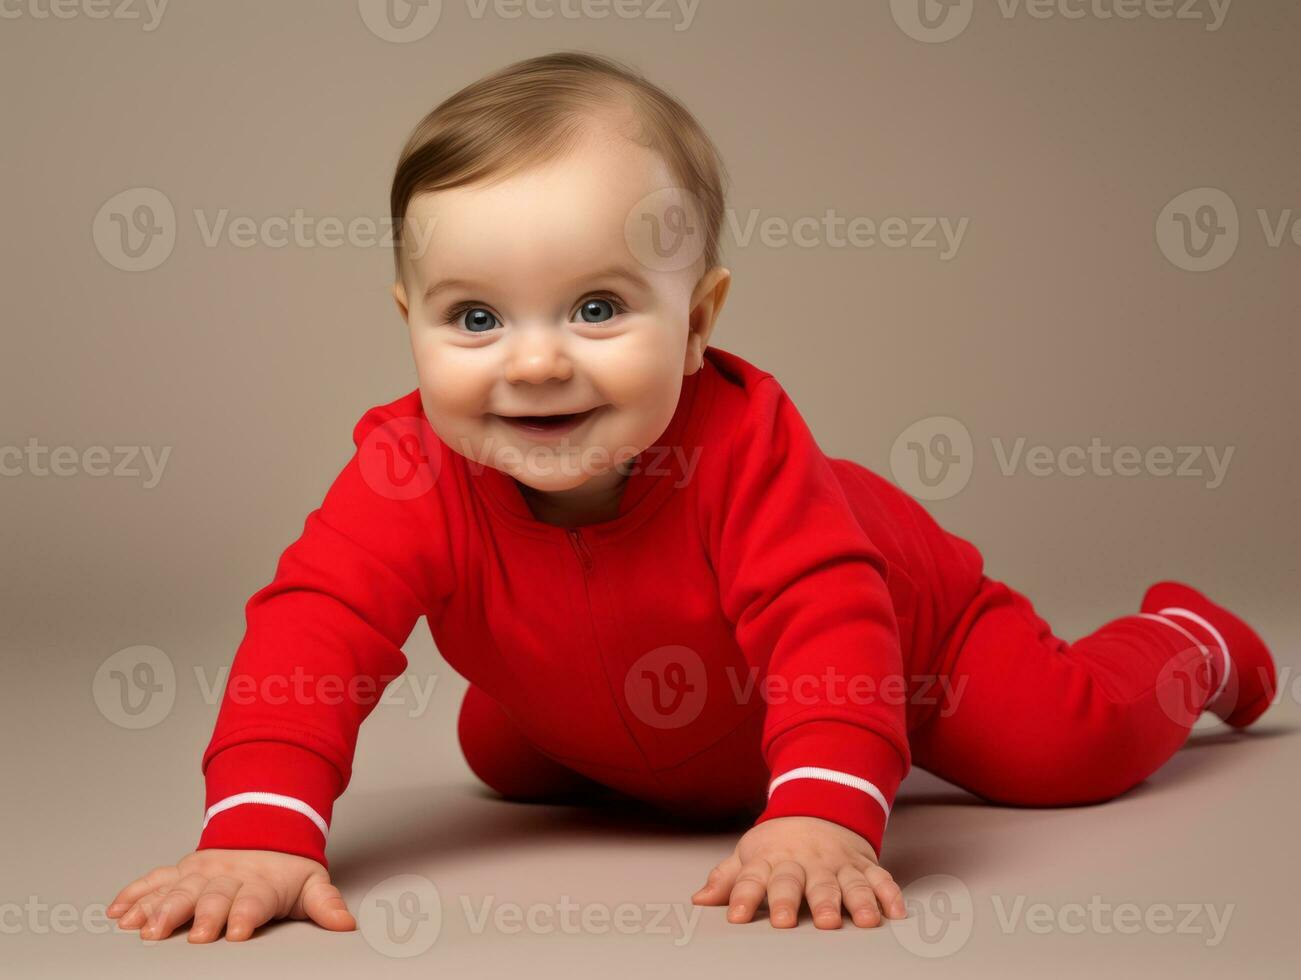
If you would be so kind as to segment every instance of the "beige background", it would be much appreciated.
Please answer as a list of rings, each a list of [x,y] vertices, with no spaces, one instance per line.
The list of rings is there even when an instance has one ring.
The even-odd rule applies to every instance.
[[[978,0],[968,28],[944,44],[910,38],[885,3],[701,2],[689,24],[674,5],[628,7],[669,17],[507,17],[496,7],[447,1],[432,32],[406,44],[377,37],[356,2],[175,2],[152,31],[141,20],[37,17],[49,4],[22,0],[0,24],[4,326],[0,376],[0,445],[172,447],[161,479],[19,474],[0,477],[0,690],[5,779],[0,906],[36,901],[90,915],[133,876],[177,858],[196,842],[203,799],[199,763],[217,708],[208,688],[242,636],[242,610],[351,450],[350,428],[365,409],[415,387],[404,330],[388,294],[392,257],[385,247],[205,246],[196,216],[385,218],[390,171],[411,125],[453,89],[516,58],[570,47],[624,58],[684,100],[719,144],[733,178],[729,202],[737,221],[837,217],[968,219],[961,249],[946,262],[932,249],[774,246],[724,230],[724,256],[736,279],[715,343],[777,373],[827,451],[889,474],[894,439],[918,418],[955,417],[975,439],[969,484],[930,511],[983,550],[990,572],[1023,590],[1068,639],[1136,607],[1145,585],[1161,577],[1181,577],[1241,611],[1276,649],[1285,686],[1280,703],[1249,738],[1209,724],[1150,782],[1107,806],[1044,813],[986,808],[918,770],[906,782],[883,855],[900,881],[955,875],[970,895],[967,941],[936,965],[969,973],[1135,974],[1170,965],[1185,976],[1276,975],[1295,953],[1298,554],[1297,334],[1301,248],[1288,237],[1271,248],[1257,216],[1301,218],[1298,176],[1301,15],[1293,4],[1236,0],[1218,31],[1201,20],[1001,16],[999,4]],[[737,927],[707,909],[687,942],[656,934],[470,931],[461,902],[685,903],[736,834],[690,835],[636,816],[510,806],[480,793],[459,755],[452,727],[463,684],[440,660],[422,623],[408,645],[411,679],[436,683],[433,700],[412,719],[412,700],[379,708],[363,732],[353,785],[337,807],[329,854],[353,909],[394,874],[424,874],[442,895],[443,933],[421,957],[385,957],[361,934],[329,935],[303,923],[270,927],[244,947],[153,943],[80,925],[61,935],[38,912],[7,912],[0,944],[6,975],[93,968],[97,975],[276,975],[301,962],[319,976],[574,968],[633,976],[878,969],[902,976],[931,968],[892,928],[865,933]],[[1233,447],[1226,478],[1002,475],[990,440],[1033,444]],[[1016,903],[1087,904],[1095,893],[1114,904],[1235,906],[1221,944],[1190,934],[1002,930],[995,910]],[[1176,195],[1205,185],[1226,191],[1241,215],[1241,242],[1228,264],[1203,273],[1182,270],[1157,247],[1157,216]],[[95,216],[117,194],[144,186],[164,193],[177,213],[175,249],[156,269],[122,272],[96,247]],[[174,705],[152,728],[125,729],[92,696],[95,673],[112,654],[141,644],[159,648],[175,670]]]

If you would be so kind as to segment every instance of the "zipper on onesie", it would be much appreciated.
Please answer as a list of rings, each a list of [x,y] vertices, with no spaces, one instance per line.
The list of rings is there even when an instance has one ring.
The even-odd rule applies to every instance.
[[[584,539],[582,538],[580,530],[576,528],[568,528],[567,531],[570,541],[579,557],[583,567],[584,572],[590,571],[593,566],[593,559]]]

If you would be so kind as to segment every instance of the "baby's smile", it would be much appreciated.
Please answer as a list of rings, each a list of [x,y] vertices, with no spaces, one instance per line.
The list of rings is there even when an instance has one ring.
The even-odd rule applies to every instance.
[[[497,414],[494,416],[522,435],[542,441],[554,439],[562,435],[571,434],[607,406],[596,406],[585,410],[538,415],[521,415]]]

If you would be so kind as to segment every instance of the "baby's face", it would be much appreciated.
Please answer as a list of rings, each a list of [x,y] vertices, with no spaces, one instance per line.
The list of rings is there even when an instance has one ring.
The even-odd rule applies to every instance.
[[[625,221],[649,193],[676,183],[658,155],[608,130],[597,129],[568,157],[497,182],[417,195],[409,207],[402,280],[395,284],[395,298],[407,322],[426,416],[439,439],[472,461],[492,466],[539,491],[564,491],[587,484],[594,492],[621,484],[627,468],[616,468],[655,442],[672,419],[684,376],[698,370],[710,330],[727,289],[727,270],[705,270],[699,258],[683,269],[660,271],[638,261],[625,235]],[[524,417],[557,416],[562,420],[529,420]]]

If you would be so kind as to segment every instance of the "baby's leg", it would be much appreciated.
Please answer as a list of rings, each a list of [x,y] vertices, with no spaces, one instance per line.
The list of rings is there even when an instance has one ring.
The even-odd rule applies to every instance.
[[[1186,618],[1145,613],[1121,617],[1071,644],[1055,637],[1024,596],[985,576],[973,602],[958,621],[941,654],[947,699],[910,735],[914,763],[986,799],[1014,805],[1071,805],[1109,800],[1143,781],[1181,747],[1203,708],[1225,686],[1221,650],[1208,648],[1205,635]]]
[[[547,757],[526,738],[497,702],[478,687],[470,685],[463,700],[458,719],[458,737],[463,754],[471,769],[480,780],[508,799],[539,802],[590,802],[610,792],[605,787]]]

